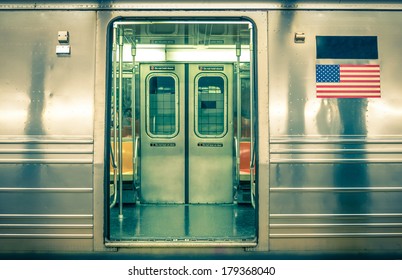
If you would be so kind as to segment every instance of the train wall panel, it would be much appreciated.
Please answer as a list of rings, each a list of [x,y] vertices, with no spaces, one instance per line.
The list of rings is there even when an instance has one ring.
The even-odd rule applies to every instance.
[[[201,1],[168,1],[146,2],[139,0],[118,0],[110,1],[76,0],[70,3],[65,1],[57,0],[38,1],[34,2],[26,0],[20,1],[7,0],[1,1],[0,8],[6,10],[12,8],[26,10],[33,10],[37,9],[42,10],[63,10],[67,9],[76,10],[121,10],[128,9],[151,10],[193,9],[204,10],[210,10],[213,5],[215,9],[233,10],[245,10],[245,4],[240,1],[220,0],[222,1],[211,0]],[[390,0],[382,1],[380,6],[376,0],[357,1],[355,0],[330,0],[322,1],[300,0],[296,2],[294,0],[282,1],[267,1],[253,0],[247,2],[247,9],[252,10],[261,10],[272,9],[276,10],[291,9],[360,9],[366,10],[369,9],[383,9],[392,10],[401,9],[401,6],[397,0]]]
[[[92,168],[91,164],[17,164],[0,164],[0,178],[3,178],[0,182],[0,190],[12,190],[25,189],[26,191],[30,191],[52,189],[59,189],[83,191],[92,189],[92,180],[90,175],[92,172]],[[72,174],[74,175],[72,179]]]
[[[74,236],[60,236],[56,238],[52,238],[45,235],[45,236],[33,238],[27,238],[23,236],[17,237],[10,237],[8,238],[2,237],[0,241],[0,245],[2,249],[2,252],[12,252],[14,253],[18,251],[26,253],[32,253],[32,251],[38,252],[45,251],[53,251],[60,252],[60,248],[62,247],[63,252],[72,252],[83,251],[87,248],[91,248],[93,245],[92,235],[82,237]]]
[[[399,108],[402,103],[402,96],[400,92],[402,82],[399,77],[402,65],[394,62],[402,60],[402,54],[398,47],[402,41],[402,31],[393,27],[401,25],[402,21],[400,12],[311,11],[270,11],[269,16],[270,92],[270,133],[271,139],[279,138],[328,137],[356,137],[360,136],[371,138],[385,137],[400,140],[402,136],[402,125],[400,121],[401,114]],[[322,63],[333,64],[345,62],[345,60],[317,60],[316,55],[316,36],[341,36],[377,36],[378,42],[378,60],[356,59],[347,61],[359,64],[369,63],[374,64],[380,64],[381,98],[342,99],[338,98],[316,98],[316,80],[315,65]],[[305,33],[305,43],[294,43],[295,33]]]
[[[270,95],[270,146],[269,243],[272,250],[400,250],[402,243],[402,184],[399,176],[402,165],[401,149],[402,139],[402,128],[400,108],[402,102],[402,82],[397,74],[402,71],[401,65],[394,62],[402,59],[398,46],[402,41],[402,32],[394,27],[402,24],[401,12],[305,11],[271,11],[269,15]],[[316,91],[316,64],[380,64],[381,97],[376,98],[318,98]],[[317,59],[316,36],[376,36],[378,43],[378,59]],[[305,34],[305,43],[295,42],[295,33]]]
[[[283,248],[292,248],[292,250],[305,251],[322,251],[325,247],[325,251],[331,253],[338,252],[361,253],[363,255],[368,252],[383,252],[393,253],[400,252],[402,248],[400,245],[400,237],[389,237],[389,236],[381,238],[378,237],[374,238],[358,236],[360,237],[320,237],[322,238],[314,237],[307,238],[303,237],[272,238],[270,245],[271,250],[283,250]]]
[[[271,177],[271,188],[276,191],[287,191],[291,190],[306,191],[320,189],[323,191],[337,192],[342,191],[357,191],[363,189],[370,191],[401,191],[402,189],[400,177],[398,173],[402,168],[402,164],[394,164],[380,163],[376,164],[350,163],[322,163],[318,164],[310,163],[293,163],[291,164],[271,164],[270,179]]]
[[[0,52],[2,56],[2,62],[0,66],[0,241],[4,250],[93,250],[93,130],[95,59],[96,13],[75,11],[1,11],[0,16]],[[69,42],[58,42],[58,31],[69,31]],[[69,45],[70,54],[56,54],[57,45]]]
[[[68,191],[55,189],[50,191],[41,189],[36,191],[28,191],[24,189],[16,189],[18,190],[2,191],[0,201],[2,205],[2,213],[7,214],[24,214],[28,213],[37,214],[90,214],[92,210],[92,190],[85,192],[80,190],[76,191],[72,190]]]
[[[352,192],[344,191],[335,192],[321,191],[311,192],[299,190],[294,191],[280,192],[272,191],[270,201],[271,205],[271,209],[276,209],[269,214],[290,214],[294,213],[301,214],[308,214],[312,213],[323,214],[355,214],[378,213],[399,213],[400,209],[399,201],[402,199],[402,194],[400,190],[392,191],[380,191],[376,192],[370,191],[356,191]]]
[[[87,12],[2,12],[0,19],[0,30],[2,38],[8,38],[0,41],[0,49],[2,56],[2,64],[0,68],[1,86],[0,107],[0,132],[2,136],[9,135],[24,137],[31,136],[79,136],[92,137],[93,125],[94,58],[95,40],[95,13]],[[58,31],[69,31],[69,43],[71,50],[71,55],[57,55]]]
[[[402,246],[402,185],[400,181],[402,130],[400,107],[402,101],[401,65],[394,62],[402,59],[399,47],[402,40],[402,32],[396,27],[402,24],[401,12],[355,11],[268,11],[269,45],[269,152],[261,153],[260,158],[270,155],[269,177],[260,175],[260,194],[269,195],[269,209],[258,215],[269,220],[269,250],[400,250]],[[5,11],[0,11],[0,36],[5,39],[0,41],[2,60],[0,67],[0,247],[5,251],[32,250],[92,250],[94,240],[94,206],[97,210],[98,247],[103,247],[103,208],[102,199],[94,201],[94,182],[93,149],[94,137],[94,116],[95,51],[98,47],[105,54],[104,38],[101,47],[94,46],[97,20],[95,11]],[[363,63],[378,63],[381,68],[381,98],[357,99],[317,98],[315,90],[316,63],[316,35],[373,36],[378,37],[379,59]],[[57,33],[63,30],[70,32],[71,55],[56,55]],[[96,170],[97,186],[102,186],[103,157],[99,157]],[[260,89],[268,83],[262,70],[258,75]],[[304,43],[295,43],[295,32],[307,35]],[[104,88],[104,75],[99,75],[97,81],[100,93]],[[102,110],[97,115],[98,127],[103,125]],[[260,127],[268,120],[265,116],[259,116]],[[265,58],[264,48],[259,48],[259,58]],[[260,153],[266,145],[260,142]],[[259,209],[266,209],[268,205],[259,205]],[[260,164],[261,169],[268,170],[264,164]],[[269,194],[264,191],[267,185],[270,190]],[[97,189],[99,198],[103,192]]]

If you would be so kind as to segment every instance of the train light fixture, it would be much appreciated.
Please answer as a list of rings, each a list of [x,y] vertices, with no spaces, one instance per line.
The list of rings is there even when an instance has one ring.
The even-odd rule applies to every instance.
[[[68,43],[69,41],[69,32],[67,31],[59,31],[58,34],[58,42],[61,43]]]
[[[303,32],[296,32],[294,38],[294,42],[297,43],[305,43],[305,33]]]
[[[67,31],[58,31],[58,41],[59,43],[56,47],[56,54],[61,56],[62,55],[70,55],[71,53],[71,48],[69,44],[69,32]]]

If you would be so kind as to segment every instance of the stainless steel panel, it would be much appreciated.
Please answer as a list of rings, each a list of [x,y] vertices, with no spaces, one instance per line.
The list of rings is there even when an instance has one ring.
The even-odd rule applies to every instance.
[[[92,181],[91,176],[92,168],[90,164],[86,165],[76,164],[59,164],[55,165],[37,164],[0,164],[0,171],[0,189],[5,188],[29,188],[33,189],[38,188],[38,189],[47,188],[75,188],[79,187],[86,188],[92,188]]]
[[[0,240],[3,250],[44,250],[48,249],[59,250],[91,250],[93,234],[93,123],[95,22],[95,12],[15,11],[11,13],[2,10],[0,14],[0,36],[8,39],[0,41],[0,50],[3,55],[0,71]],[[69,30],[72,55],[62,57],[56,55],[57,36],[59,30]]]
[[[366,252],[379,252],[380,249],[382,253],[394,253],[400,250],[399,244],[401,237],[390,236],[376,237],[361,236],[357,238],[350,237],[338,238],[329,237],[325,238],[319,238],[315,237],[309,238],[282,238],[273,240],[270,243],[270,248],[274,251],[279,250],[283,250],[283,248],[291,248],[298,251],[304,251],[308,250],[317,252],[325,250],[328,252],[351,252],[364,254]]]
[[[229,64],[213,65],[206,65],[190,64],[189,69],[189,148],[189,203],[233,203],[234,171],[234,156],[233,101],[233,65]],[[196,99],[200,89],[196,88],[198,76],[206,74],[219,77],[225,80],[225,89],[223,94],[226,94],[225,101],[226,110],[225,115],[225,127],[223,135],[210,136],[200,135],[197,129],[196,123],[198,122],[197,113],[195,110],[199,110],[199,105]],[[220,71],[212,70],[199,71],[204,68],[209,69],[219,68]]]
[[[105,203],[105,199],[108,195],[104,188],[107,176],[105,170],[105,134],[106,128],[104,122],[105,122],[106,94],[105,80],[106,74],[106,46],[105,39],[108,19],[105,21],[105,16],[101,14],[97,14],[96,35],[95,43],[96,47],[95,54],[96,54],[95,59],[96,63],[95,70],[95,84],[94,107],[94,159],[93,174],[94,196],[94,201],[93,212],[94,218],[93,222],[94,226],[94,230],[93,247],[95,251],[100,251],[105,250],[104,241],[104,230],[106,227],[107,222],[105,212],[105,207],[110,206]]]
[[[46,239],[50,242],[51,239],[69,238],[75,239],[80,238],[92,238],[93,232],[93,215],[73,214],[0,214],[0,243],[2,239],[11,241],[16,238],[25,238],[33,240]],[[29,250],[31,247],[18,247],[17,245],[16,250]],[[10,246],[6,246],[1,249],[4,249]],[[20,241],[24,244],[24,239]]]
[[[343,9],[352,9],[350,10],[363,9],[401,9],[401,4],[396,0],[377,1],[375,0],[358,1],[354,0],[344,0],[338,1],[332,0],[320,1],[320,2],[309,0],[296,1],[292,0],[284,1],[267,1],[255,0],[244,2],[238,1],[222,0],[218,1],[214,0],[210,0],[201,2],[197,1],[168,1],[144,2],[139,0],[133,1],[124,0],[106,1],[101,2],[92,0],[73,1],[73,3],[69,3],[59,0],[35,2],[34,4],[30,1],[20,1],[16,2],[11,0],[6,1],[1,1],[0,9],[6,9],[47,10],[63,10],[67,9],[76,10],[100,10],[104,11],[113,10],[135,9],[142,10],[158,10],[163,9],[167,10],[178,9],[182,10],[184,9],[211,10],[211,8],[227,10],[262,10],[306,9],[328,9],[332,10]]]
[[[271,26],[269,52],[271,56],[270,65],[270,82],[271,101],[270,105],[271,131],[273,138],[283,136],[341,136],[345,137],[356,136],[371,138],[388,136],[401,137],[401,126],[398,106],[402,100],[398,92],[401,82],[398,78],[399,66],[395,61],[401,58],[401,54],[397,51],[400,35],[399,29],[389,28],[390,25],[398,25],[401,21],[399,13],[373,12],[360,12],[357,16],[356,12],[272,12],[270,19]],[[315,35],[338,35],[361,36],[378,36],[379,60],[381,68],[381,85],[382,97],[369,99],[324,99],[315,97]],[[296,44],[291,40],[295,29],[306,33],[306,44]]]
[[[94,77],[93,73],[94,61],[93,51],[94,45],[94,28],[93,13],[82,13],[76,12],[74,14],[63,12],[9,13],[3,12],[0,18],[1,31],[2,37],[9,38],[0,42],[1,53],[5,54],[0,72],[1,95],[0,100],[1,107],[0,114],[0,134],[17,136],[32,135],[80,135],[91,136],[93,128],[92,116],[93,112],[93,97],[89,93],[93,92]],[[55,47],[58,31],[62,27],[70,30],[72,53],[70,57],[58,57],[55,53]],[[81,71],[73,71],[77,68]],[[75,20],[71,21],[73,15]]]
[[[389,213],[402,213],[398,204],[402,197],[401,190],[389,191],[378,191],[374,192],[369,190],[365,190],[359,191],[355,190],[351,191],[329,191],[325,190],[317,191],[304,191],[296,189],[291,191],[281,192],[272,191],[271,196],[271,214],[310,214],[314,213],[331,214],[331,213],[344,214]]]
[[[0,203],[1,203],[0,212],[6,214],[24,214],[28,213],[43,214],[87,214],[92,212],[92,190],[88,190],[84,192],[79,191],[75,193],[74,192],[52,191],[45,191],[38,191],[34,192],[26,191],[13,191],[1,192]]]
[[[402,166],[401,164],[361,164],[356,163],[352,164],[345,163],[341,164],[332,164],[334,163],[324,164],[318,163],[316,164],[307,163],[303,164],[271,164],[271,188],[281,189],[284,188],[293,188],[297,189],[308,188],[331,188],[336,189],[363,188],[381,188],[390,189],[395,188],[397,191],[401,186],[399,172]]]
[[[269,45],[270,63],[270,222],[269,236],[271,248],[281,250],[341,250],[390,249],[392,242],[396,248],[402,245],[401,239],[396,238],[402,236],[401,204],[402,194],[400,174],[402,159],[401,155],[402,127],[398,108],[402,101],[397,89],[402,86],[397,74],[401,67],[394,61],[402,58],[397,46],[400,42],[401,32],[388,26],[402,24],[400,13],[372,12],[330,11],[312,12],[305,11],[287,12],[270,12],[270,41]],[[379,63],[381,68],[381,98],[342,99],[338,98],[317,98],[315,93],[316,35],[371,36],[378,36]],[[306,42],[298,45],[292,39],[296,32],[305,32]],[[389,238],[385,246],[383,238]]]
[[[19,237],[1,238],[0,241],[0,245],[2,249],[2,252],[8,252],[12,253],[19,252],[25,253],[28,251],[35,251],[33,252],[45,251],[52,252],[56,251],[60,252],[62,247],[63,252],[74,252],[86,250],[91,250],[88,248],[92,248],[93,244],[92,236],[86,236],[78,238],[70,236],[61,236],[57,238],[49,238],[49,236],[44,236],[36,238],[32,238],[24,236],[17,236]]]
[[[162,64],[140,64],[140,116],[141,120],[140,135],[140,169],[141,191],[141,202],[152,203],[185,203],[185,171],[184,157],[185,145],[184,106],[185,95],[184,64]],[[168,77],[174,77],[176,84],[175,94],[178,98],[174,105],[177,109],[176,113],[177,117],[175,123],[178,130],[172,134],[170,131],[168,136],[163,136],[152,133],[153,124],[151,119],[147,119],[149,116],[148,112],[151,108],[147,98],[149,89],[148,80],[150,74],[152,77],[173,75]],[[167,70],[152,70],[151,68],[156,65],[162,68],[167,67]]]

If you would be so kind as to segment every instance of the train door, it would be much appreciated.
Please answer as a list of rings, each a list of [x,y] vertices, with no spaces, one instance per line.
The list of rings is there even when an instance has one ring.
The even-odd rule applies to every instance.
[[[189,203],[233,203],[233,198],[234,169],[233,162],[234,141],[233,124],[233,68],[231,64],[208,65],[202,64],[191,64],[189,67],[189,84],[190,90],[188,106],[189,114],[189,138],[188,142],[189,168]]]
[[[146,203],[233,203],[233,178],[234,174],[233,157],[233,107],[232,92],[233,68],[231,64],[222,65],[196,64],[140,64],[140,117],[141,121],[140,130],[140,156],[141,160],[140,169],[140,201]]]
[[[140,178],[141,182],[140,191],[140,196],[141,202],[152,203],[185,203],[185,160],[184,156],[185,150],[185,146],[184,103],[185,92],[184,87],[184,65],[180,64],[140,64],[140,71],[140,156],[141,160],[140,169]]]

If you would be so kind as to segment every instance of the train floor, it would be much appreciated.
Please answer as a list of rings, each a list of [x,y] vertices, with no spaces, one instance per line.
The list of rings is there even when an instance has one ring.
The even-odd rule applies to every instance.
[[[110,241],[202,241],[215,242],[236,241],[238,242],[254,240],[256,235],[255,216],[254,208],[248,204],[198,204],[182,205],[160,204],[134,204],[123,203],[123,218],[119,220],[119,204],[110,210]]]

